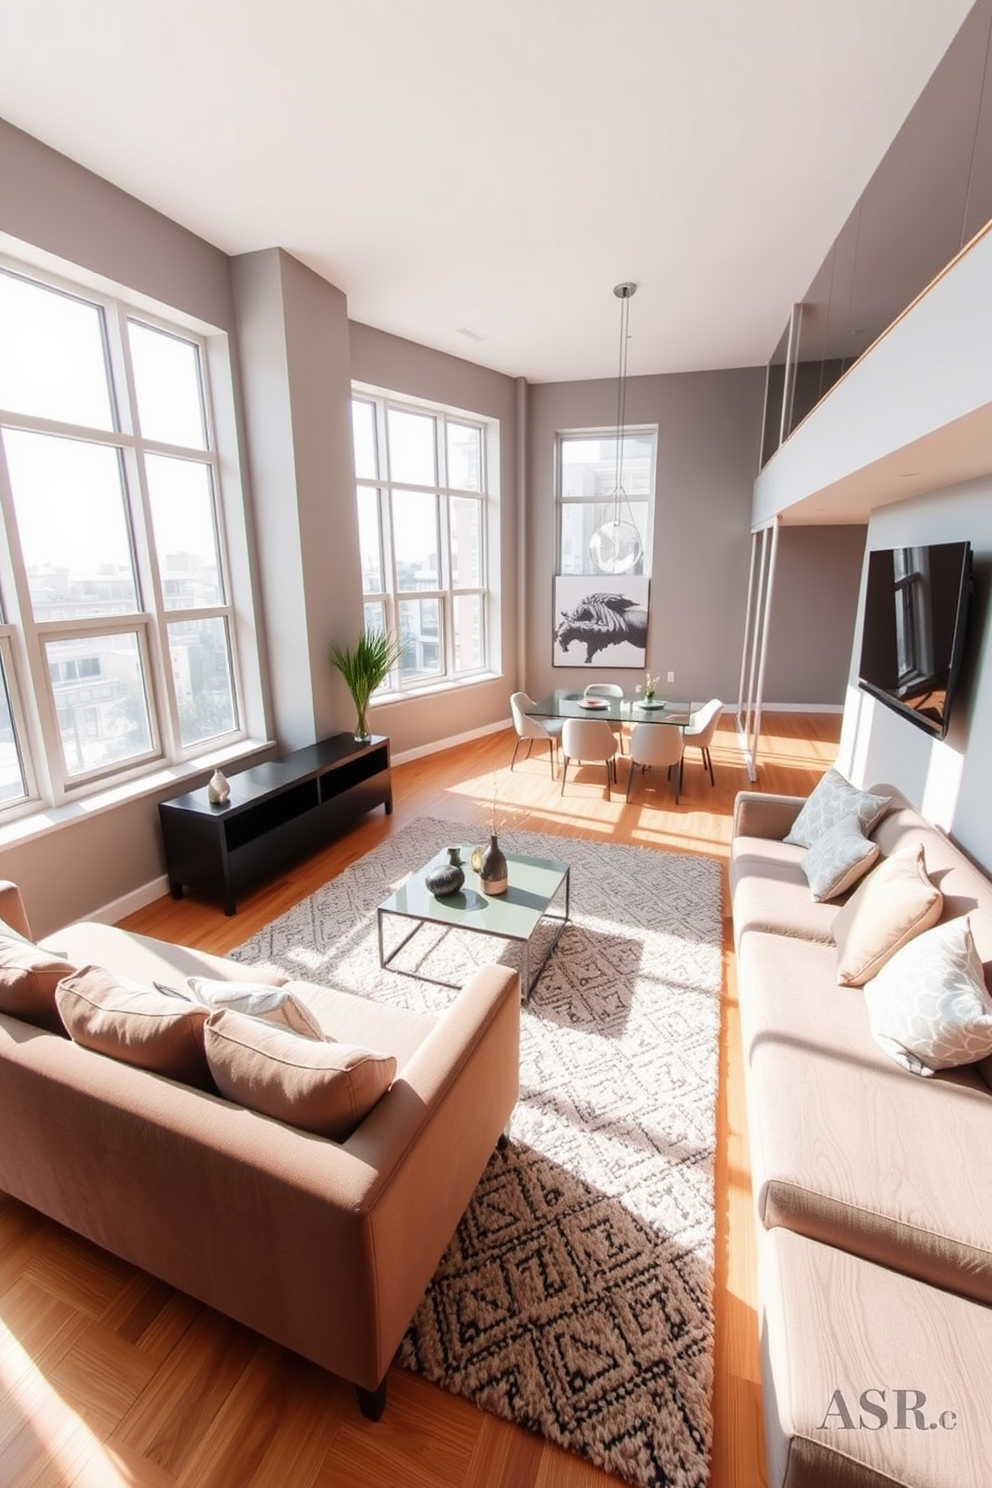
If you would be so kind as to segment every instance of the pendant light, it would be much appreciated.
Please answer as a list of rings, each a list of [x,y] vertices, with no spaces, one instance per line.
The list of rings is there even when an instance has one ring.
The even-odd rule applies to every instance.
[[[638,288],[635,283],[627,281],[614,286],[613,294],[621,300],[615,469],[615,478],[612,492],[613,510],[611,518],[596,528],[590,539],[589,554],[595,570],[605,574],[631,573],[642,556],[642,542],[623,485],[623,474],[629,301]]]

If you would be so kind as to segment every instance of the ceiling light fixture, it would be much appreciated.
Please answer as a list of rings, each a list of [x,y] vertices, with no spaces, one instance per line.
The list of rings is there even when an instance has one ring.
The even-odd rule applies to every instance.
[[[597,572],[612,574],[630,573],[642,557],[642,543],[623,484],[623,478],[629,301],[638,288],[635,283],[627,281],[615,286],[613,292],[621,301],[615,464],[612,517],[593,532],[589,545],[590,558]],[[621,512],[626,507],[626,518]]]

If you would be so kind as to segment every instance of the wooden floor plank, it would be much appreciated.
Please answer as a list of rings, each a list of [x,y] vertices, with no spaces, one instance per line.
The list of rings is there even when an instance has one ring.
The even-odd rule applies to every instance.
[[[251,1488],[605,1488],[618,1482],[580,1458],[398,1369],[390,1370],[387,1412],[376,1425],[361,1417],[351,1388],[0,1195],[0,1483],[7,1488]],[[725,717],[713,743],[715,787],[695,757],[688,756],[679,806],[663,785],[624,805],[625,762],[610,800],[593,772],[570,777],[563,796],[543,754],[509,767],[514,737],[509,731],[398,767],[394,772],[394,814],[375,813],[327,849],[244,897],[234,918],[205,901],[164,897],[124,922],[138,932],[224,954],[419,815],[461,823],[466,841],[486,841],[495,774],[501,830],[528,830],[728,858],[735,795],[745,788],[806,795],[836,757],[840,716],[773,714],[764,718],[759,784],[750,787],[731,720]],[[716,1161],[717,1238],[714,1286],[716,1341],[711,1488],[764,1488],[754,1231],[731,923],[725,914],[723,933],[725,966]]]

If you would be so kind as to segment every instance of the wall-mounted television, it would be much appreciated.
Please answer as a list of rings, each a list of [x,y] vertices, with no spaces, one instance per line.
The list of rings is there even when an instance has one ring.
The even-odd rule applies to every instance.
[[[962,659],[972,583],[972,549],[967,541],[870,551],[869,555],[859,674],[860,687],[935,737],[945,737]]]

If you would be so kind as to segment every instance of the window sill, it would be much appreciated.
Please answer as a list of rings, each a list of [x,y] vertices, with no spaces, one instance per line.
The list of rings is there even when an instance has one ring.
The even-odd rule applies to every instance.
[[[378,695],[371,700],[370,705],[371,710],[381,706],[391,706],[408,701],[419,701],[430,697],[464,690],[471,687],[490,684],[503,681],[501,673],[487,672],[473,674],[469,677],[431,682],[418,687]]]
[[[272,747],[272,741],[242,740],[210,754],[209,762],[202,758],[156,769],[150,773],[117,785],[98,790],[75,801],[37,809],[0,826],[0,850],[41,837],[76,822],[88,819],[126,804],[172,789],[179,793],[182,788],[217,765],[225,766]]]

